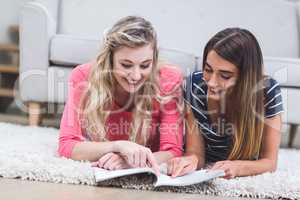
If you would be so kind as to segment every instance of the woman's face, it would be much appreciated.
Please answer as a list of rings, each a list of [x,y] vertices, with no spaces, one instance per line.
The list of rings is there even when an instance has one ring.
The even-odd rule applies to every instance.
[[[215,100],[220,100],[222,96],[226,94],[226,93],[230,93],[230,89],[234,86],[237,80],[238,76],[238,68],[233,64],[229,62],[221,57],[213,50],[208,53],[207,57],[206,62],[203,69],[203,75],[204,79],[207,83],[208,89],[208,97]]]
[[[153,48],[151,44],[135,48],[123,47],[114,52],[113,61],[114,65],[113,66],[113,77],[117,80],[118,86],[121,86],[121,89],[128,93],[133,93],[137,91],[145,82],[148,78],[152,72],[153,64]]]

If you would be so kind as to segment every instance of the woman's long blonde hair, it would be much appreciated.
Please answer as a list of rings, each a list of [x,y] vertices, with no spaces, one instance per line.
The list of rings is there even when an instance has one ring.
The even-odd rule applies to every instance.
[[[264,114],[263,73],[263,59],[260,47],[254,35],[247,30],[238,28],[228,28],[217,33],[206,45],[203,56],[203,66],[205,65],[206,59],[209,52],[213,50],[224,59],[238,67],[239,71],[239,76],[235,85],[226,102],[226,116],[230,119],[225,119],[233,124],[234,129],[233,142],[228,159],[233,160],[250,160],[258,157],[261,147],[264,124]]]
[[[119,20],[109,31],[105,34],[101,51],[97,58],[96,63],[92,67],[89,75],[87,88],[83,94],[79,106],[80,110],[79,117],[85,121],[85,128],[87,136],[94,141],[106,141],[106,128],[105,124],[110,114],[114,99],[113,92],[115,90],[116,82],[112,72],[113,68],[113,60],[114,52],[122,47],[127,47],[134,48],[146,45],[151,44],[153,48],[153,70],[150,76],[135,96],[135,106],[132,117],[133,120],[129,130],[129,140],[145,145],[147,141],[149,127],[150,127],[152,104],[153,97],[157,92],[154,86],[155,81],[155,76],[157,69],[157,61],[158,57],[157,38],[156,33],[150,22],[146,21],[144,18],[135,16],[129,16]]]

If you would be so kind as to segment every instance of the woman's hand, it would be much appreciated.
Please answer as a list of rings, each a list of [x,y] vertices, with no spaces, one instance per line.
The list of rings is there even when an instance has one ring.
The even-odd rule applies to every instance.
[[[222,178],[229,179],[233,178],[237,176],[238,176],[238,172],[239,168],[238,161],[235,161],[226,160],[222,161],[219,161],[214,164],[210,170],[224,170],[225,174],[226,175]]]
[[[94,167],[97,167],[109,170],[112,170],[125,169],[130,167],[127,163],[125,159],[123,157],[116,153],[108,153],[103,156],[97,161],[92,163],[93,168]]]
[[[159,167],[155,158],[151,150],[148,148],[130,141],[116,141],[115,144],[116,144],[115,149],[127,162],[131,167],[151,167],[158,175],[160,174],[159,169]]]
[[[167,174],[172,176],[173,177],[182,176],[188,173],[195,171],[197,168],[198,163],[198,159],[197,156],[193,155],[189,155],[191,156],[177,157],[172,159],[168,161],[168,167]]]

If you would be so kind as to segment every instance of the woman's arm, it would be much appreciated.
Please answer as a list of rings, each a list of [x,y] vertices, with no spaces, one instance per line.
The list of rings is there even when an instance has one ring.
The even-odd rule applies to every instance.
[[[160,116],[160,122],[159,135],[160,133],[159,142],[160,144],[159,151],[154,153],[156,159],[159,165],[160,164],[164,162],[165,162],[174,157],[177,157],[182,155],[183,136],[183,121],[182,116],[178,110],[176,110],[177,108],[177,104],[176,100],[172,99],[171,101],[163,105],[162,108]]]
[[[168,174],[172,176],[173,177],[181,176],[201,168],[205,165],[205,153],[204,141],[191,109],[189,105],[186,105],[186,112],[185,119],[186,129],[185,127],[186,134],[185,139],[186,137],[186,147],[185,154],[183,157],[179,157],[172,159],[168,162]]]
[[[174,157],[182,156],[183,134],[183,114],[180,108],[179,102],[183,101],[182,90],[181,85],[182,87],[183,76],[181,72],[177,67],[171,66],[166,65],[161,67],[159,77],[159,83],[160,95],[169,99],[160,103],[160,126],[159,131],[160,139],[159,141],[160,145],[159,152],[154,153],[155,156],[158,163],[163,163]]]
[[[277,166],[278,150],[280,145],[281,137],[281,132],[280,134],[282,123],[281,118],[281,114],[276,116],[265,120],[265,123],[262,144],[261,150],[258,161],[248,161],[241,162],[240,172],[239,172],[238,176],[243,176],[259,174],[266,172],[272,172],[276,170]]]
[[[189,105],[186,105],[187,109],[186,118],[186,127],[185,129],[186,133],[185,139],[186,137],[186,145],[185,156],[196,156],[198,162],[197,165],[197,169],[204,167],[205,163],[205,149],[203,137],[198,126],[196,122],[196,120]]]
[[[118,141],[104,142],[77,142],[73,148],[71,158],[75,160],[82,160],[97,161],[105,155],[109,153],[117,153],[123,157],[131,167],[146,167],[148,162],[152,168],[156,171],[158,170],[158,166],[154,156],[149,148],[143,146],[130,141],[122,140],[116,140]]]
[[[215,164],[212,169],[221,169],[225,170],[226,176],[228,178],[232,178],[236,176],[247,176],[260,174],[266,172],[272,172],[276,170],[277,166],[278,149],[280,144],[281,134],[280,134],[282,122],[281,121],[281,115],[277,115],[273,117],[265,119],[265,123],[263,137],[261,151],[258,160],[252,161],[244,161],[240,160],[232,161],[220,161]]]
[[[71,156],[71,159],[76,160],[81,160],[96,161],[104,155],[111,152],[116,152],[116,145],[114,141],[112,142],[90,142],[86,141],[88,142],[79,142],[74,145]]]
[[[198,163],[196,165],[198,170],[203,167],[204,167],[205,163],[205,153],[204,141],[199,129],[199,128],[196,122],[190,106],[187,105],[187,109],[185,123],[185,128],[186,148],[184,156],[187,157],[191,157],[191,160]],[[156,159],[159,164],[174,157],[171,152],[165,151],[166,152],[161,151],[159,152],[154,153]]]

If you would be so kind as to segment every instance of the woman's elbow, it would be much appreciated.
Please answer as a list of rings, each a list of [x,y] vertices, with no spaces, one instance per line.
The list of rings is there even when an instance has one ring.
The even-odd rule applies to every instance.
[[[67,151],[66,150],[63,145],[59,145],[57,151],[57,152],[60,157],[71,158],[71,156],[69,152]]]
[[[270,170],[270,172],[275,172],[277,169],[277,162],[273,162],[271,165]]]
[[[86,158],[85,158],[81,152],[77,150],[79,149],[75,148],[77,147],[75,146],[70,153],[70,159],[79,161],[84,160],[88,159]]]
[[[76,157],[77,157],[76,155],[76,151],[74,151],[76,144],[79,141],[67,141],[69,142],[63,141],[65,142],[61,141],[60,141],[58,146],[58,150],[57,151],[59,156],[75,160],[77,160]]]
[[[267,159],[269,160],[266,160],[268,164],[267,166],[268,166],[267,170],[265,170],[272,173],[275,172],[277,169],[277,160]]]
[[[198,159],[198,164],[197,168],[200,169],[204,168],[205,166],[205,161],[204,157],[198,158],[199,160]]]

